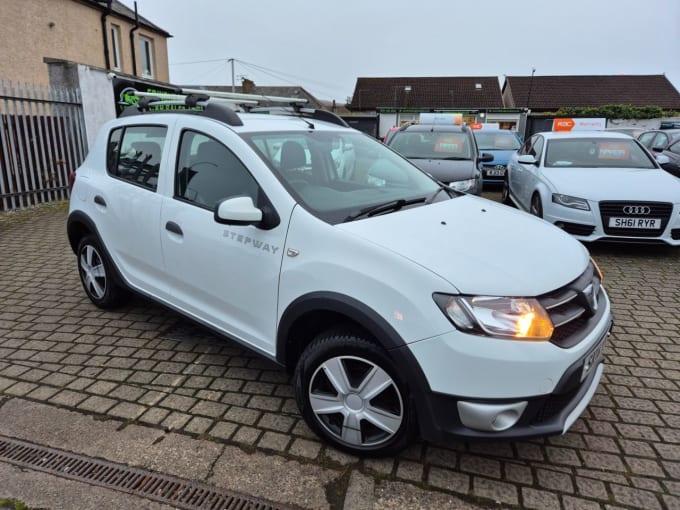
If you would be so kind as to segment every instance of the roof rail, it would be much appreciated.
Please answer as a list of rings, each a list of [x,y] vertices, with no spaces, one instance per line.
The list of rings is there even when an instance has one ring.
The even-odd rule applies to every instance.
[[[309,118],[327,122],[346,127],[351,127],[342,118],[331,112],[323,110],[302,107],[308,100],[304,99],[231,93],[197,89],[179,89],[182,93],[178,94],[166,93],[158,94],[135,91],[131,94],[140,97],[136,105],[131,105],[122,112],[120,117],[153,113],[181,113],[199,115],[218,120],[232,126],[240,126],[244,123],[233,109],[222,103],[245,108],[252,112],[273,112]],[[272,102],[287,102],[291,105],[287,107],[252,107],[258,104],[260,100]]]
[[[350,128],[350,126],[347,122],[336,114],[332,112],[324,110],[311,108],[305,108],[296,104],[294,104],[288,107],[252,107],[247,110],[251,113],[276,113],[306,118],[310,118],[316,120],[323,121]]]
[[[242,126],[243,122],[236,112],[227,106],[218,102],[210,102],[208,95],[191,95],[187,96],[165,95],[159,97],[152,94],[142,93],[135,93],[141,97],[136,105],[132,105],[127,108],[121,113],[120,117],[124,117],[155,113],[177,113],[199,115],[217,120],[231,126]],[[174,99],[174,97],[181,97],[181,99]]]

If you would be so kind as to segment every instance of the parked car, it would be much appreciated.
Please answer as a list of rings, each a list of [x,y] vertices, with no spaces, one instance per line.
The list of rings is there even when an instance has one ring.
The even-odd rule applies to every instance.
[[[668,172],[676,177],[680,177],[680,139],[678,139],[665,148],[661,153],[656,153],[656,158],[661,167]]]
[[[533,135],[511,159],[503,189],[503,200],[552,223],[583,241],[660,242],[680,246],[680,181],[661,169],[650,153],[635,140],[623,134],[602,132],[574,132],[570,133],[540,133]]]
[[[641,133],[637,138],[645,147],[651,151],[655,151],[660,152],[670,145],[672,141],[680,139],[680,129],[668,129],[664,130],[651,130]]]
[[[384,144],[388,144],[391,139],[393,136],[400,128],[395,126],[396,127],[390,127],[386,133],[382,141],[383,141]]]
[[[437,180],[450,186],[455,190],[480,195],[482,190],[482,184],[481,163],[490,161],[494,158],[489,154],[480,155],[471,129],[466,126],[431,124],[416,124],[401,127],[392,137],[387,144],[422,170],[433,176]]]
[[[492,155],[493,159],[489,162],[485,162],[482,166],[483,180],[484,184],[502,184],[503,182],[508,162],[512,154],[520,148],[521,144],[516,134],[509,130],[473,130],[474,134],[479,150]]]
[[[127,109],[122,118],[106,123],[77,173],[66,227],[84,291],[96,306],[109,309],[123,303],[131,290],[156,301],[286,367],[292,375],[295,399],[308,426],[332,446],[359,455],[393,454],[408,445],[416,433],[439,444],[455,438],[510,439],[565,433],[581,414],[596,391],[603,369],[603,348],[612,323],[610,304],[600,273],[584,246],[554,226],[515,210],[444,186],[379,142],[355,130],[327,111],[297,112],[291,116],[236,113],[223,105],[190,98],[191,111],[148,111],[164,105],[156,100]],[[465,142],[466,131],[438,133],[440,151],[458,153],[450,145]],[[351,152],[353,171],[338,175],[338,160]]]
[[[616,132],[629,135],[634,138],[636,138],[641,134],[646,131],[644,128],[636,127],[607,127],[605,130],[607,131]]]

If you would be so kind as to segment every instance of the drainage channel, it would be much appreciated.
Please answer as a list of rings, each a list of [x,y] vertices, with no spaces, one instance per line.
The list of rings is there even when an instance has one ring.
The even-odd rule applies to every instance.
[[[288,507],[200,483],[125,465],[97,459],[23,441],[0,436],[0,460],[22,467],[51,474],[64,478],[111,489],[189,510],[291,510]]]

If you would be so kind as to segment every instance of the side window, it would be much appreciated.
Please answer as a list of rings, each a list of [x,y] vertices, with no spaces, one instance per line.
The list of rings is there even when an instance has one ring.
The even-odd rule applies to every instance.
[[[160,126],[130,126],[116,129],[111,133],[107,150],[107,170],[110,175],[149,189],[155,191],[157,185],[161,156],[168,128]]]
[[[242,163],[229,149],[215,139],[200,133],[187,130],[182,135],[175,182],[175,197],[212,210],[218,202],[226,198],[241,196],[248,196],[257,204],[258,192],[259,188],[256,182]]]
[[[542,136],[537,136],[534,141],[532,145],[530,153],[535,157],[537,161],[540,161],[543,149],[544,144],[544,140]]]
[[[679,155],[680,155],[680,141],[676,142],[668,149],[668,150],[673,153]]]
[[[530,153],[529,151],[532,144],[532,142],[534,138],[533,137],[526,140],[518,151],[518,155],[526,155]]]
[[[646,147],[649,148],[651,143],[651,141],[654,137],[655,136],[655,132],[648,132],[641,135],[640,136],[638,140]]]
[[[665,147],[668,143],[669,140],[667,135],[663,133],[658,133],[651,146],[652,149],[657,148],[661,148]]]

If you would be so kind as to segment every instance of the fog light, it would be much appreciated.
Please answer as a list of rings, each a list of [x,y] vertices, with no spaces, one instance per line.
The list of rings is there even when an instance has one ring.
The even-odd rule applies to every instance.
[[[472,402],[459,401],[457,405],[461,422],[465,426],[477,430],[489,432],[496,432],[506,430],[515,425],[519,420],[527,405],[527,401],[518,402],[503,404],[487,404]]]

